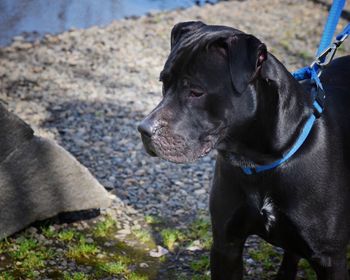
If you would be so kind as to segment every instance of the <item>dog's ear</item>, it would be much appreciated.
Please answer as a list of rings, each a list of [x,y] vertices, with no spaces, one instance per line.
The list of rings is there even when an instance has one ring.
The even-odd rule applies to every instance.
[[[205,26],[205,24],[199,21],[191,21],[187,22],[181,22],[175,25],[172,30],[171,33],[171,50],[184,36],[184,35],[190,31],[193,31],[201,27]]]
[[[228,38],[226,41],[228,49],[228,53],[229,65],[232,83],[235,90],[239,93],[243,93],[246,89],[249,83],[253,81],[260,73],[261,68],[263,63],[267,58],[267,50],[265,44],[264,44],[254,36],[247,34],[239,34]]]

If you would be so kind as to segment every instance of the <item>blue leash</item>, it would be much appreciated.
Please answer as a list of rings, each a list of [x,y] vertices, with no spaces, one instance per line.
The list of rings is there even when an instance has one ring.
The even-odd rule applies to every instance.
[[[270,164],[257,166],[253,168],[247,167],[242,167],[243,172],[248,175],[250,175],[275,168],[285,162],[295,154],[305,141],[310,133],[314,123],[318,117],[322,114],[325,95],[322,84],[319,77],[322,73],[322,69],[328,65],[332,60],[337,49],[350,34],[350,23],[345,27],[342,32],[337,35],[335,41],[330,45],[332,39],[343,8],[345,4],[345,0],[334,0],[332,7],[330,11],[321,41],[317,52],[317,56],[314,62],[310,66],[299,69],[293,73],[294,78],[299,81],[307,79],[310,79],[313,84],[311,93],[315,100],[313,104],[314,112],[307,121],[302,131],[294,145],[288,153],[284,155],[282,159],[276,161]]]
[[[330,44],[332,40],[334,34],[340,17],[346,1],[344,0],[334,0],[330,11],[328,17],[323,33],[318,50],[316,56],[319,56]]]

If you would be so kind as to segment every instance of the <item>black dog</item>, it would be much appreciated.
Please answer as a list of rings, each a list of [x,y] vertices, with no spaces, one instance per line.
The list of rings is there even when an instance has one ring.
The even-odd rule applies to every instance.
[[[274,168],[261,172],[254,172],[259,166],[269,164],[282,158],[294,147],[311,116],[315,114],[314,99],[307,85],[300,85],[278,60],[266,50],[266,46],[253,36],[229,27],[206,25],[200,22],[187,22],[176,24],[171,33],[171,52],[159,77],[163,84],[163,100],[142,122],[139,127],[145,147],[149,154],[179,163],[194,161],[215,148],[218,153],[210,200],[210,208],[214,241],[211,253],[211,278],[220,280],[241,279],[243,274],[242,249],[248,235],[257,234],[269,242],[284,249],[285,254],[276,279],[295,279],[298,261],[301,257],[308,260],[316,272],[318,279],[348,279],[346,252],[350,228],[350,89],[350,57],[338,58],[323,72],[321,79],[327,95],[324,112],[315,121],[304,143],[290,159]]]

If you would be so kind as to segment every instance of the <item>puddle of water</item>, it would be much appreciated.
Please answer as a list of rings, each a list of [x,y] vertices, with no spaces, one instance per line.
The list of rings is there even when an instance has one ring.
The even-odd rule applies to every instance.
[[[124,0],[62,0],[58,1],[50,0],[0,0],[0,45],[5,45],[9,44],[14,36],[23,35],[26,39],[31,40],[42,37],[46,33],[56,34],[72,28],[87,28],[94,25],[105,25],[116,19],[119,19],[130,16],[139,16],[151,11],[162,11],[189,7],[195,5],[201,5],[207,3],[214,3],[219,0],[134,0],[130,1]]]

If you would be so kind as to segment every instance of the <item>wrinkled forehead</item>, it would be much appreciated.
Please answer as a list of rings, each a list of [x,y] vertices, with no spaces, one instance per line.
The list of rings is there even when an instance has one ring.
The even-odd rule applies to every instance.
[[[208,51],[216,42],[223,41],[228,38],[237,35],[244,34],[244,33],[236,29],[224,26],[204,25],[196,29],[188,32],[173,45],[160,76],[161,81],[169,80],[171,76],[177,73],[181,72],[188,67],[191,62],[199,55],[205,55]]]

